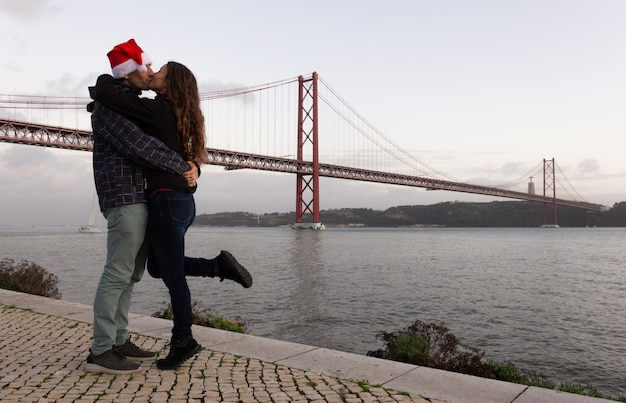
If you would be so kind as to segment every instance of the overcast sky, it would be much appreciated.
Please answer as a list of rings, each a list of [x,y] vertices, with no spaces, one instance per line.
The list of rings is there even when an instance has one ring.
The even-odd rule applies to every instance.
[[[263,84],[317,71],[334,90],[387,137],[436,169],[461,180],[493,182],[516,178],[545,159],[554,157],[572,185],[585,200],[610,206],[626,199],[626,165],[624,161],[626,113],[626,0],[488,0],[376,1],[363,0],[275,1],[168,1],[0,0],[0,29],[4,52],[0,64],[1,94],[18,95],[85,96],[99,74],[111,71],[106,54],[116,44],[134,37],[157,67],[171,59],[182,62],[193,70],[203,91],[218,87],[233,88]],[[81,225],[86,221],[94,189],[90,153],[0,143],[0,224],[35,225]],[[225,211],[286,212],[295,210],[295,175],[246,170],[229,172],[217,167],[205,167],[196,196],[198,214]],[[364,207],[382,209],[397,205],[431,204],[442,201],[492,201],[490,197],[326,179],[321,182],[321,208]]]

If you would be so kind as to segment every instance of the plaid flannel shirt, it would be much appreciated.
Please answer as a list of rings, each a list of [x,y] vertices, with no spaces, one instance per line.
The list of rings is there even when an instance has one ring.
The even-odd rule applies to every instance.
[[[161,141],[144,133],[138,126],[120,115],[95,102],[89,107],[93,108],[91,117],[93,132],[93,167],[96,190],[98,194],[101,211],[118,206],[147,202],[145,191],[142,164],[176,174],[181,174],[190,168],[182,156],[166,147]]]

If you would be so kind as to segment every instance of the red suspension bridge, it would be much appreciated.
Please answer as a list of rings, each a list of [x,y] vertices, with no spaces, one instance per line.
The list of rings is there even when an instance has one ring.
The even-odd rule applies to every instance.
[[[584,201],[562,175],[558,177],[555,159],[546,159],[533,171],[504,186],[485,186],[458,181],[432,168],[404,150],[374,127],[351,107],[314,72],[306,77],[302,76],[259,86],[201,93],[202,105],[206,120],[207,144],[217,146],[209,149],[210,164],[232,169],[252,169],[296,174],[296,226],[317,228],[321,226],[319,177],[326,177],[476,194],[544,203],[544,225],[557,225],[557,205],[579,208],[594,212],[601,211],[602,206]],[[65,97],[0,95],[0,141],[11,143],[85,151],[91,151],[93,144],[91,130],[71,129],[67,126],[89,127],[89,115],[84,108],[90,100],[85,97]],[[532,177],[543,177],[543,190],[539,193],[535,192]],[[571,199],[557,197],[557,184],[569,195]],[[524,185],[524,190],[515,190]]]

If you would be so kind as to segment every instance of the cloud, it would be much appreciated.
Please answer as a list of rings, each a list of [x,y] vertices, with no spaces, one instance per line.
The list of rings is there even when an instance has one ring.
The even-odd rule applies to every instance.
[[[594,159],[593,159],[588,158],[583,160],[578,163],[577,168],[579,174],[584,176],[591,175],[595,174],[599,172],[599,166],[598,162]]]
[[[3,13],[26,20],[30,20],[45,16],[49,16],[50,13],[56,13],[59,9],[59,8],[51,4],[51,1],[45,0],[3,0],[0,4],[0,9]]]
[[[214,79],[204,82],[199,82],[198,85],[200,93],[211,92],[222,91],[236,89],[250,86],[240,83],[225,83],[221,81]]]
[[[502,167],[502,174],[506,177],[518,176],[522,174],[528,170],[528,165],[525,163],[517,161],[510,161],[505,163]]]
[[[237,89],[249,88],[250,85],[234,82],[227,83],[214,79],[212,79],[206,82],[202,82],[198,83],[198,88],[202,98],[203,95],[209,93],[213,94],[219,92],[228,92]],[[257,92],[251,91],[253,92],[246,92],[234,97],[227,97],[225,102],[230,102],[237,101],[246,104],[252,104],[256,96]],[[219,98],[211,100],[214,103],[219,102]]]
[[[43,94],[54,96],[73,96],[89,98],[88,87],[94,85],[99,73],[91,72],[78,77],[76,74],[66,72],[59,77],[45,81],[42,90]]]

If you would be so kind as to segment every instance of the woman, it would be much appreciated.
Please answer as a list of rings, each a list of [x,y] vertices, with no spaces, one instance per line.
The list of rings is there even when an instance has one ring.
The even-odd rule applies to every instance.
[[[195,203],[193,197],[196,187],[189,187],[186,180],[181,176],[154,169],[146,169],[144,173],[149,201],[148,235],[150,239],[150,253],[148,261],[148,271],[154,277],[161,277],[169,290],[174,320],[170,350],[166,358],[157,360],[157,366],[161,369],[175,369],[200,349],[191,332],[192,320],[191,298],[185,275],[190,275],[227,278],[238,282],[248,289],[252,284],[252,277],[234,258],[229,252],[223,251],[214,259],[193,259],[184,257],[184,238],[187,230],[195,218]],[[147,133],[158,138],[168,147],[199,166],[208,162],[208,154],[205,147],[204,118],[201,112],[197,82],[192,72],[181,63],[167,62],[153,77],[148,86],[157,93],[156,99],[140,98],[115,91],[115,81],[111,76],[103,75],[98,79],[94,98],[105,106],[114,110],[135,123]]]
[[[194,220],[196,212],[193,194],[196,188],[189,188],[183,177],[158,170],[152,169],[147,171],[146,178],[147,191],[149,196],[149,211],[148,232],[150,239],[150,253],[148,261],[148,270],[153,276],[158,277],[158,272],[169,290],[174,321],[170,350],[166,358],[157,360],[157,367],[161,369],[175,369],[185,360],[197,352],[201,347],[192,336],[192,309],[190,293],[185,275],[184,240],[187,230]],[[149,87],[157,93],[156,101],[163,105],[164,136],[160,139],[170,148],[182,154],[198,166],[208,162],[208,156],[205,146],[204,118],[201,112],[197,82],[191,71],[181,64],[174,62],[167,62],[152,78]]]

